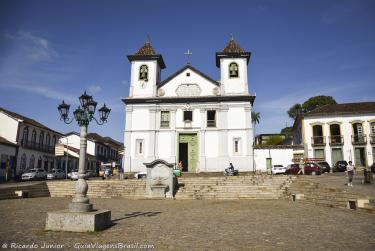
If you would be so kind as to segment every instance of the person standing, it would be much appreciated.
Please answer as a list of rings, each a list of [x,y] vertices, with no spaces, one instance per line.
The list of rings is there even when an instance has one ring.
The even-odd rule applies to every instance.
[[[352,161],[349,161],[349,162],[346,169],[348,170],[346,170],[348,177],[348,182],[347,186],[351,186],[351,187],[353,186],[352,183],[355,171],[355,167],[352,163]]]

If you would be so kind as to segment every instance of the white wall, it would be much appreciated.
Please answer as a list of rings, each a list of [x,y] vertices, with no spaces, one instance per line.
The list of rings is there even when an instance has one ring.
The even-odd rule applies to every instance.
[[[343,135],[344,145],[342,146],[343,154],[344,159],[348,161],[351,160],[355,163],[354,152],[355,147],[365,147],[367,163],[369,167],[374,161],[372,145],[370,143],[369,134],[371,134],[370,127],[370,122],[375,122],[375,115],[341,115],[339,116],[306,117],[303,120],[303,124],[304,142],[306,147],[308,158],[314,158],[314,149],[324,149],[326,161],[330,164],[335,164],[332,161],[332,148],[329,144],[330,129],[329,125],[333,123],[338,123],[340,126],[341,135]],[[363,128],[363,135],[367,136],[367,145],[360,145],[352,146],[352,138],[353,133],[352,126],[352,122],[357,121],[362,122]],[[318,124],[323,124],[323,134],[325,138],[326,142],[326,146],[319,146],[312,147],[312,139],[313,133],[312,126]]]
[[[213,96],[213,89],[218,86],[209,81],[205,78],[198,74],[194,71],[188,68],[176,76],[167,83],[165,84],[161,87],[165,92],[164,98],[165,97],[173,97],[177,96],[176,91],[178,87],[182,84],[192,84],[199,85],[199,89],[201,90],[200,96]],[[190,73],[190,76],[186,76],[186,73]],[[187,92],[187,94],[183,96],[190,96]],[[198,95],[193,95],[196,96]]]
[[[132,61],[131,64],[131,79],[129,96],[134,97],[151,97],[156,95],[156,86],[159,67],[156,60],[145,60],[143,61]],[[139,75],[139,70],[141,65],[147,65],[148,67],[148,81],[144,83],[144,87],[143,88],[140,84]]]
[[[281,165],[286,166],[290,164],[292,164],[293,155],[293,151],[292,147],[287,149],[254,149],[255,161],[255,166],[257,171],[267,172],[266,163],[266,159],[268,158],[272,158],[272,165]]]
[[[0,111],[0,136],[6,139],[11,142],[16,143],[17,143],[17,139],[18,123],[19,123],[18,120],[15,119]]]
[[[68,146],[78,149],[80,149],[80,136],[73,134],[63,137],[58,141],[62,144],[68,144]],[[95,144],[93,141],[89,140],[87,140],[87,146],[86,153],[91,155],[96,157]]]
[[[221,81],[223,90],[223,94],[246,94],[248,93],[248,89],[247,66],[247,59],[245,58],[222,58],[220,59],[220,63]],[[229,78],[229,64],[231,63],[234,62],[238,64],[239,70],[239,77],[237,78]]]

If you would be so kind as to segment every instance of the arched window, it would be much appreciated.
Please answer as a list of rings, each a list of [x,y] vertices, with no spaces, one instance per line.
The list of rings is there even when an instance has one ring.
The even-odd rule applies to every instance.
[[[46,136],[46,143],[45,143],[47,147],[49,147],[51,142],[50,141],[50,135],[49,132]]]
[[[34,148],[36,145],[36,139],[37,135],[36,134],[36,130],[34,129],[32,133],[31,139],[31,143]]]
[[[330,127],[330,144],[339,144],[343,143],[340,129],[340,125],[338,124],[331,124]]]
[[[312,143],[315,145],[322,144],[326,143],[324,141],[323,130],[322,125],[315,125],[311,128],[313,128],[313,134]]]
[[[35,159],[34,155],[31,155],[29,163],[29,169],[33,169],[35,165]]]
[[[39,155],[37,167],[40,168],[42,168],[42,159]]]
[[[39,147],[42,148],[44,143],[44,133],[43,130],[40,134],[39,139]]]
[[[232,78],[237,78],[239,77],[238,64],[233,62],[229,64],[229,77]]]
[[[20,167],[21,172],[25,171],[26,169],[27,162],[27,158],[25,153],[24,152],[21,158]]]
[[[141,65],[139,69],[139,80],[142,80],[147,81],[148,79],[148,66],[146,65]]]
[[[29,130],[28,127],[25,127],[23,131],[21,144],[23,145],[27,143],[26,142],[28,141],[28,134]]]
[[[52,139],[52,146],[55,147],[56,143],[56,135],[54,135]]]

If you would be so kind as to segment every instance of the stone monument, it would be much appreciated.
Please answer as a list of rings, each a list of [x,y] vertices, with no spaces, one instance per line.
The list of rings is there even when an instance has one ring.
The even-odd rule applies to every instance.
[[[169,163],[161,159],[157,159],[150,163],[143,163],[146,165],[147,169],[146,192],[146,197],[153,198],[173,198],[174,193],[174,189],[175,179],[173,173],[173,168],[174,164]]]

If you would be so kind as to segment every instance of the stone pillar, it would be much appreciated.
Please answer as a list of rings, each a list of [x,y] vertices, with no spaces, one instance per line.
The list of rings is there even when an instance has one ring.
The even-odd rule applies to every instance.
[[[144,156],[148,159],[155,159],[156,149],[155,139],[156,137],[156,111],[157,113],[156,107],[150,107],[149,112],[149,133],[148,152],[148,156]]]
[[[131,160],[132,156],[131,152],[133,151],[131,143],[131,138],[132,120],[132,116],[133,108],[131,105],[127,105],[125,110],[126,112],[126,120],[125,122],[126,124],[124,136],[125,151],[124,158],[125,160],[123,164],[123,169],[124,173],[126,171],[125,168],[129,168],[128,169],[127,171],[131,172],[132,171]]]
[[[229,109],[227,105],[224,105],[220,107],[218,115],[218,121],[219,135],[219,168],[223,170],[229,165],[228,146],[228,111]]]
[[[176,109],[171,109],[170,112],[170,124],[171,134],[170,132],[171,138],[171,156],[169,157],[173,158],[177,163],[176,148],[177,141],[176,134]],[[176,162],[175,164],[177,164]]]

